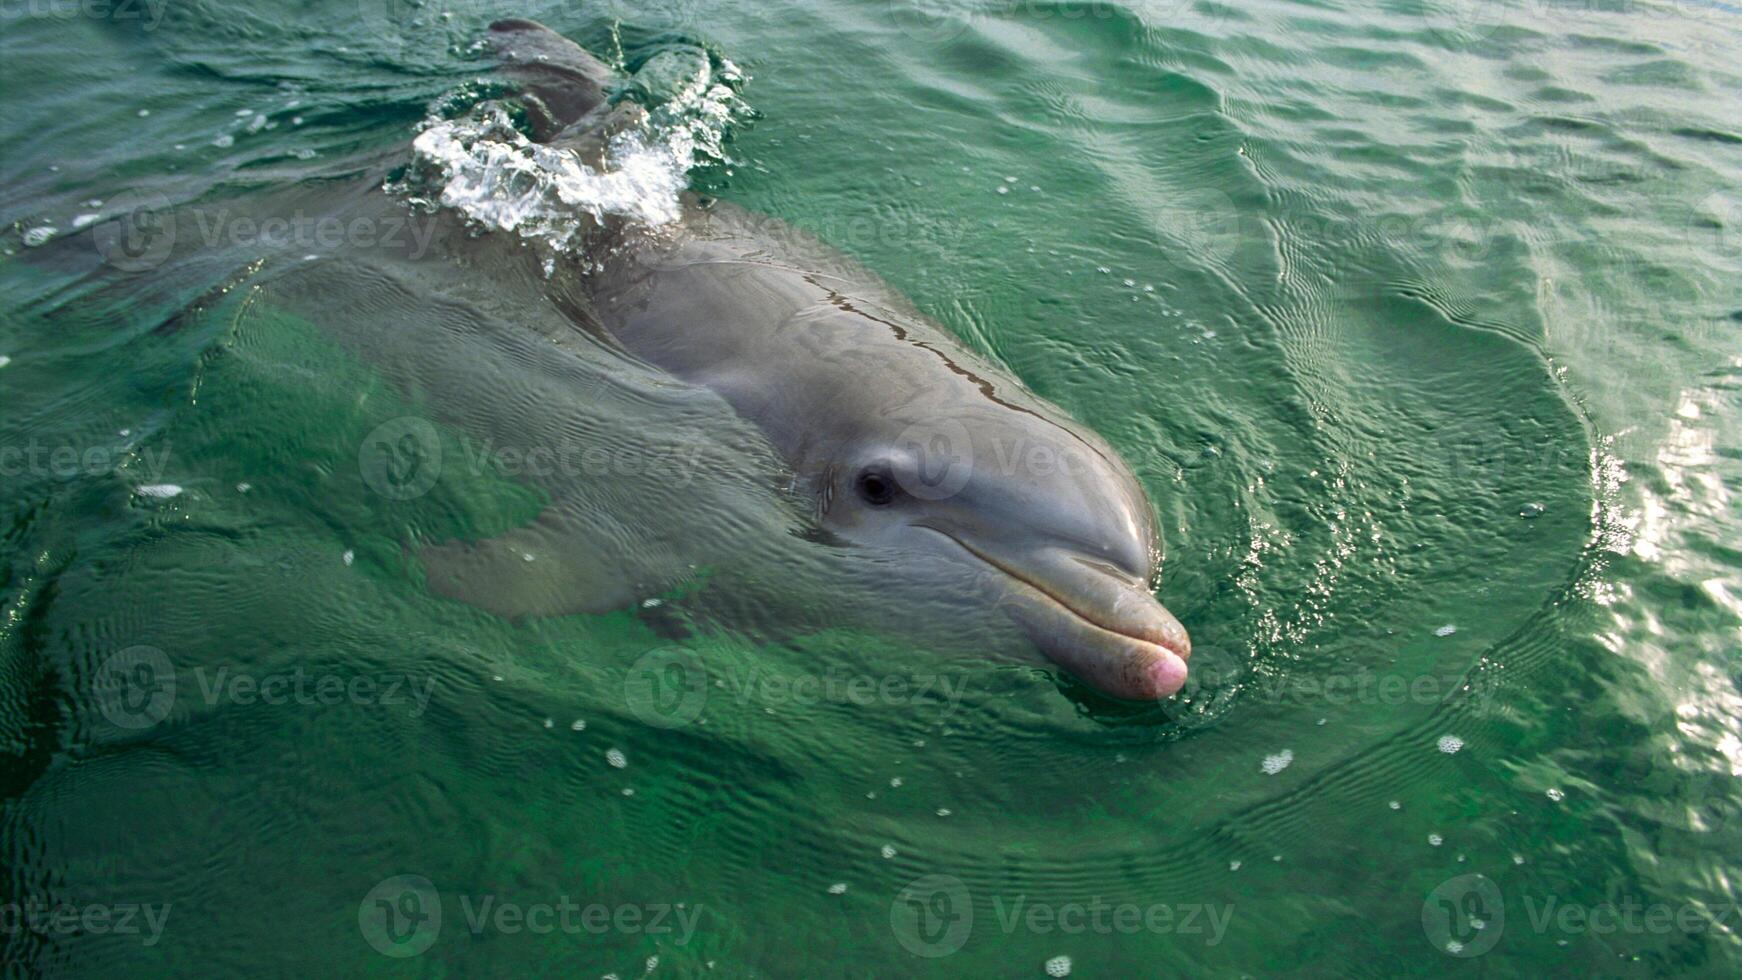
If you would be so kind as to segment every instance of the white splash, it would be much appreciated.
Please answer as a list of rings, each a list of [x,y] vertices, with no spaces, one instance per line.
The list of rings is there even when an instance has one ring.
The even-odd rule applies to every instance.
[[[1460,737],[1448,734],[1440,737],[1437,743],[1437,747],[1440,752],[1448,754],[1455,754],[1463,748],[1465,743]]]
[[[725,158],[723,142],[731,118],[742,106],[732,86],[740,76],[728,61],[716,73],[703,52],[693,49],[687,58],[653,59],[634,80],[640,90],[663,100],[650,107],[644,124],[612,136],[596,169],[570,148],[536,143],[517,130],[503,104],[487,100],[456,119],[431,119],[413,142],[414,156],[433,174],[410,189],[418,196],[459,212],[488,230],[505,231],[563,252],[575,246],[588,228],[610,217],[653,228],[673,222],[681,215],[680,195],[687,189],[692,167]],[[658,85],[641,82],[657,62]],[[674,59],[685,63],[687,75],[672,69]]]
[[[1267,756],[1261,764],[1262,771],[1268,775],[1274,775],[1282,771],[1292,764],[1294,757],[1292,750],[1285,749],[1278,753]]]
[[[136,493],[144,497],[156,499],[170,499],[178,496],[184,492],[183,487],[173,484],[155,484],[136,487]]]

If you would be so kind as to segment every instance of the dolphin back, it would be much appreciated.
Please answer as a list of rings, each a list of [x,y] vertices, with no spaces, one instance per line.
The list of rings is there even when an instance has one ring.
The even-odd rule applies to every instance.
[[[499,73],[520,88],[528,100],[533,137],[542,143],[556,141],[562,132],[605,105],[609,89],[619,80],[617,74],[603,62],[572,41],[531,20],[509,18],[491,23],[487,40],[500,62]]]

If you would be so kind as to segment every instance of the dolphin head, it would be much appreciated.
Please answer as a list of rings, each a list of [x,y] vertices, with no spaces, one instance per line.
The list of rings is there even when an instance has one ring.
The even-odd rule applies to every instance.
[[[991,585],[995,599],[1053,661],[1102,693],[1125,699],[1154,700],[1175,695],[1185,683],[1191,642],[1181,623],[1150,593],[1160,556],[1152,507],[1133,473],[1106,444],[1049,413],[988,403],[966,413],[905,423],[890,419],[844,444],[823,472],[818,506],[823,525],[844,538],[876,547],[942,554],[967,566]]]

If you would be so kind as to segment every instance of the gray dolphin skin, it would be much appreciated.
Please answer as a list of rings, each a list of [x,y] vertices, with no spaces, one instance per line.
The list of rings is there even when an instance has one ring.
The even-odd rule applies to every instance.
[[[1137,701],[1170,697],[1185,684],[1191,642],[1179,621],[1150,594],[1160,556],[1153,508],[1131,470],[1108,445],[995,366],[972,354],[866,270],[790,226],[730,205],[686,196],[682,219],[655,235],[602,235],[593,273],[584,278],[590,324],[632,355],[678,378],[711,389],[763,432],[793,472],[795,492],[811,499],[819,525],[843,541],[898,554],[922,554],[967,564],[993,581],[995,600],[1051,660],[1103,694]],[[535,138],[585,153],[620,114],[605,97],[617,81],[608,67],[578,46],[531,20],[502,20],[490,26],[490,41],[507,75],[524,89]],[[437,591],[465,600],[492,572],[440,567],[441,555],[431,553],[430,582]]]

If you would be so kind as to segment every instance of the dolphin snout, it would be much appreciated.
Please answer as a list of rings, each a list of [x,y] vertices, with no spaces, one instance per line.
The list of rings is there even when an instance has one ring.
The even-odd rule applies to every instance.
[[[1144,589],[1119,583],[1110,586],[1097,582],[1096,586],[1074,593],[1062,588],[1039,590],[1018,586],[1006,608],[1048,657],[1085,683],[1107,695],[1130,700],[1160,700],[1177,694],[1186,684],[1191,646],[1188,634],[1176,618]],[[1119,597],[1112,603],[1101,602],[1109,590]]]
[[[1048,657],[1082,681],[1108,695],[1129,700],[1158,700],[1173,696],[1185,686],[1191,649],[1190,636],[1177,618],[1150,593],[1146,583],[1107,563],[1062,549],[1045,548],[1019,556],[994,554],[957,541],[1000,573],[1005,590],[1002,606]]]

